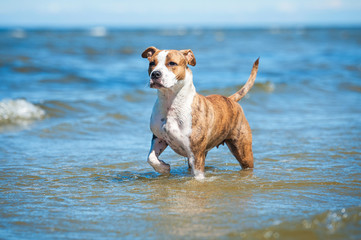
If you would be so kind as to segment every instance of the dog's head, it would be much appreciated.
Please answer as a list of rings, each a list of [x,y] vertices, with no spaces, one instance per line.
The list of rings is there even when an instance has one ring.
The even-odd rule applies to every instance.
[[[190,50],[160,50],[154,47],[149,47],[142,53],[142,57],[149,59],[149,66],[148,71],[150,78],[150,88],[162,89],[163,88],[170,89],[176,86],[182,85],[187,76],[191,75],[191,71],[188,67],[188,65],[195,66],[196,62],[193,52],[189,49]]]

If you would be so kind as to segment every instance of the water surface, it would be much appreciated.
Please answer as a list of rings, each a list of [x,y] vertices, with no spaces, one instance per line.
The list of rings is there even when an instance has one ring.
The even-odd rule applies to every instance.
[[[361,29],[213,29],[147,30],[124,30],[110,29],[100,35],[86,29],[44,30],[35,29],[23,30],[2,29],[0,33],[0,239],[120,239],[311,239],[361,239],[361,106]],[[206,180],[202,182],[194,180],[187,168],[186,160],[167,148],[161,159],[171,164],[171,176],[160,176],[146,162],[152,136],[149,127],[149,120],[156,92],[148,87],[147,61],[139,56],[150,45],[163,49],[193,49],[198,65],[192,68],[195,86],[200,93],[229,95],[237,91],[248,78],[253,62],[260,56],[259,73],[252,91],[240,102],[252,129],[255,166],[254,170],[242,170],[225,146],[212,150],[206,158]]]

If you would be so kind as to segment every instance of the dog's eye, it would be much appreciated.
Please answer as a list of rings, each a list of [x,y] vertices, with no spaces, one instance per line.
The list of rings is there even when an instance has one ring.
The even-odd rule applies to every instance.
[[[155,62],[153,61],[149,63],[150,68],[151,67],[155,66]]]
[[[168,65],[174,67],[172,66],[177,66],[177,63],[173,62],[169,62]]]

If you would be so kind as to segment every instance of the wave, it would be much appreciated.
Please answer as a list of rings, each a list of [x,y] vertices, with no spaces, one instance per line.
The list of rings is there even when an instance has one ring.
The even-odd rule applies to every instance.
[[[91,35],[89,36],[96,37],[104,37],[108,35],[108,32],[106,28],[101,26],[97,26],[99,27],[95,27],[91,29],[89,33]]]
[[[3,125],[12,124],[25,125],[33,121],[43,119],[47,113],[43,109],[23,99],[17,99],[13,100],[9,99],[5,99],[0,102],[0,126]]]
[[[212,88],[200,90],[199,93],[203,95],[219,94],[225,96],[229,96],[233,94],[243,87],[243,85],[233,85],[235,86],[224,87]],[[267,82],[261,82],[255,83],[253,87],[251,88],[250,92],[260,92],[273,93],[276,89],[276,84],[270,81],[265,81]]]
[[[258,91],[264,92],[271,93],[275,91],[276,86],[273,82],[269,81],[265,81],[267,82],[256,82],[254,85],[255,90]]]
[[[245,231],[241,233],[243,238],[256,239],[333,239],[360,239],[361,233],[360,227],[361,219],[361,206],[355,207],[345,208],[338,210],[329,210],[305,219],[301,219],[297,221],[276,222],[273,226],[256,230]],[[238,234],[231,233],[230,236],[237,236]]]
[[[20,29],[16,29],[12,31],[10,35],[11,35],[12,38],[16,38],[20,39],[28,37],[27,36],[25,30],[18,28]]]

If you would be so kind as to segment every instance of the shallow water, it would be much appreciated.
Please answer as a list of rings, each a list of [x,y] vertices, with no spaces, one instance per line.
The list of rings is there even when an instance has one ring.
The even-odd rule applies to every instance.
[[[22,30],[2,29],[0,35],[0,239],[48,239],[58,238],[81,239],[186,239],[361,239],[361,106],[361,29],[249,29],[109,30],[100,34],[85,30]],[[160,176],[146,162],[152,135],[149,129],[149,119],[156,96],[155,90],[147,88],[147,61],[140,57],[141,52],[151,44],[161,48],[192,49],[197,59],[197,66],[193,68],[195,86],[200,93],[229,95],[236,91],[247,79],[254,60],[260,56],[260,67],[254,88],[241,102],[253,132],[254,170],[242,170],[224,145],[212,150],[206,158],[206,180],[200,182],[193,179],[188,171],[186,160],[167,148],[161,159],[171,164],[171,176]]]

